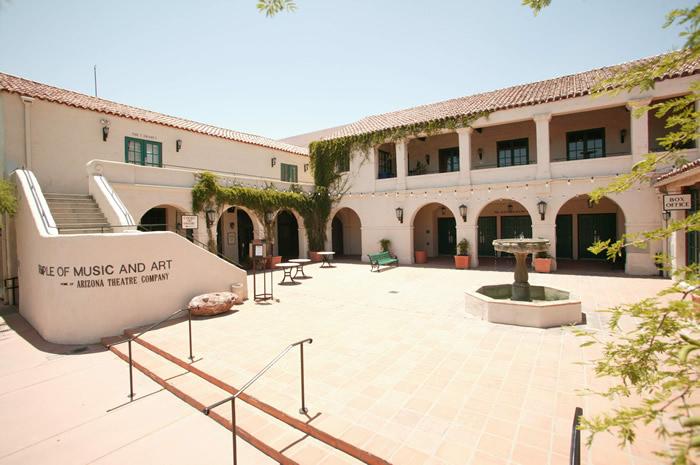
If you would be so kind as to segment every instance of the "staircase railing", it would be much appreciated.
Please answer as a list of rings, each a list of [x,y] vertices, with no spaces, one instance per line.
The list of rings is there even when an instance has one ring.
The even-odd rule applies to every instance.
[[[570,456],[569,465],[580,465],[581,439],[581,432],[579,428],[580,420],[581,415],[582,417],[582,408],[576,406],[574,417],[572,429],[571,439]]]
[[[50,228],[57,229],[55,224],[51,224],[49,217],[44,209],[43,196],[40,196],[33,181],[33,176],[31,172],[23,169],[18,169],[16,172],[18,176],[22,175],[25,179],[25,181],[29,187],[33,198],[34,203],[41,217],[43,225],[47,234],[52,234]]]
[[[95,179],[99,179],[102,186],[110,195],[112,199],[117,206],[120,210],[125,219],[128,223],[127,226],[135,226],[133,218],[121,200],[116,194],[109,184],[102,175],[97,175]]]
[[[194,360],[192,348],[192,310],[199,308],[197,307],[193,307],[191,308],[186,308],[180,309],[157,322],[153,324],[148,328],[127,340],[123,340],[115,342],[106,346],[107,349],[111,349],[111,347],[127,342],[128,344],[129,370],[130,398],[132,401],[134,396],[133,387],[133,369],[132,346],[132,342],[139,337],[180,313],[187,311],[188,313],[189,341],[189,358],[192,363]]]
[[[204,415],[209,415],[211,410],[227,402],[231,401],[232,429],[232,442],[233,464],[237,465],[236,423],[235,406],[235,400],[251,385],[266,372],[289,351],[294,347],[298,345],[300,347],[301,381],[301,407],[298,413],[305,414],[309,412],[305,404],[304,371],[303,343],[311,343],[314,341],[310,338],[307,339],[291,344],[264,368],[249,381],[235,394],[227,398],[213,404],[203,409]]]

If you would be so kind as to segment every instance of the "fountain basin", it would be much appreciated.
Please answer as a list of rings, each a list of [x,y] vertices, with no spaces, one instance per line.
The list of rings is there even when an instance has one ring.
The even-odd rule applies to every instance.
[[[523,301],[511,300],[512,294],[512,286],[508,284],[484,286],[474,291],[466,291],[465,296],[465,307],[467,312],[481,319],[494,323],[540,328],[550,328],[582,322],[581,302],[568,291],[544,286],[530,286],[531,301]]]

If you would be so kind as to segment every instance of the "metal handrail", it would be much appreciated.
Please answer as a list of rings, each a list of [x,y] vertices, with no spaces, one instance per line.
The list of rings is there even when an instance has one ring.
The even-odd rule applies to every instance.
[[[189,333],[189,358],[192,363],[194,360],[192,348],[192,310],[200,308],[198,307],[193,307],[191,308],[186,308],[180,309],[157,322],[153,324],[148,328],[127,340],[118,341],[107,345],[106,348],[109,349],[113,346],[127,342],[128,344],[129,366],[130,398],[132,401],[134,396],[133,387],[133,375],[132,342],[133,341],[147,332],[178,314],[184,311],[188,311],[189,319],[188,317]]]
[[[48,218],[40,200],[40,198],[33,181],[29,171],[22,169],[18,169],[17,172],[21,173],[25,176],[27,184],[28,184],[33,197],[34,202],[39,211],[44,226],[47,234],[50,234],[49,228],[54,228],[59,229],[54,226],[52,227],[49,223]]]
[[[570,456],[569,465],[580,465],[581,444],[581,432],[579,428],[580,418],[583,413],[581,407],[576,407],[574,417],[572,429],[571,439]]]
[[[95,177],[100,179],[103,186],[109,193],[124,217],[130,223],[125,226],[135,226],[133,218],[130,214],[121,200],[116,194],[109,184],[102,175],[98,175]]]
[[[301,401],[302,405],[299,411],[300,415],[308,413],[308,409],[305,405],[304,382],[304,370],[303,343],[313,343],[312,337],[307,339],[291,344],[284,350],[273,360],[233,395],[229,397],[204,408],[203,413],[208,416],[211,410],[231,400],[232,428],[233,465],[237,464],[236,424],[235,407],[235,400],[251,385],[266,372],[289,351],[294,347],[300,345],[301,375]]]

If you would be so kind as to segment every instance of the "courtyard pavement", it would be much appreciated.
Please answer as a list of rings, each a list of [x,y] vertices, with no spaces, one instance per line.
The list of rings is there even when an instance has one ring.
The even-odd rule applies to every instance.
[[[597,379],[591,369],[579,364],[597,356],[596,347],[580,348],[581,341],[568,328],[538,329],[491,324],[465,313],[463,291],[484,285],[512,282],[512,271],[501,271],[499,266],[484,266],[476,270],[454,270],[450,265],[402,266],[373,274],[366,263],[337,261],[334,268],[304,267],[309,279],[281,287],[282,272],[274,272],[274,300],[258,304],[251,299],[224,315],[193,320],[194,353],[198,367],[239,388],[291,343],[313,337],[313,342],[304,347],[306,400],[312,425],[395,464],[567,464],[574,407],[581,406],[586,414],[610,407],[608,401],[575,393],[580,389],[605,387],[607,381]],[[10,309],[0,313],[6,323],[0,329],[0,413],[5,431],[0,437],[0,463],[203,463],[195,458],[207,457],[206,463],[230,463],[230,433],[141,375],[136,376],[137,400],[128,403],[128,366],[100,346],[75,347],[57,346],[43,342],[18,314]],[[568,289],[581,298],[588,329],[599,331],[605,328],[605,316],[595,311],[652,296],[669,284],[668,279],[631,277],[612,272],[596,276],[561,271],[549,274],[530,273],[530,283]],[[299,351],[293,350],[247,391],[255,397],[299,418]],[[582,463],[628,465],[662,463],[652,452],[664,447],[650,428],[641,430],[634,445],[619,450],[615,437],[599,435],[590,450],[583,449]],[[148,334],[146,340],[185,360],[188,353],[185,323],[169,325]],[[305,456],[303,440],[294,459],[304,464],[331,464],[323,457]],[[248,447],[238,459],[241,464],[270,463]]]

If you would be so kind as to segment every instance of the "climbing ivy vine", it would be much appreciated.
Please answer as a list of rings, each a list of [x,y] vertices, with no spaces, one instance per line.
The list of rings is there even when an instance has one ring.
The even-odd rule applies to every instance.
[[[257,189],[241,187],[224,188],[218,184],[216,175],[209,172],[198,172],[198,183],[192,190],[193,209],[195,213],[214,209],[220,212],[224,205],[238,205],[251,209],[266,228],[266,238],[272,237],[272,227],[264,222],[265,211],[294,210],[302,216],[307,234],[309,249],[313,251],[323,250],[326,242],[326,229],[333,206],[338,203],[348,188],[347,179],[336,167],[346,165],[354,154],[364,152],[366,158],[371,153],[368,149],[388,141],[395,142],[410,136],[418,137],[435,135],[441,131],[468,127],[476,120],[482,117],[488,117],[488,111],[471,115],[437,120],[335,139],[315,141],[309,145],[309,158],[315,186],[313,193],[308,194],[298,190],[291,192],[279,192],[271,186],[267,189]],[[208,229],[210,250],[215,248],[211,229]]]

